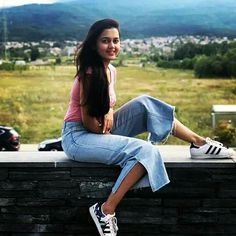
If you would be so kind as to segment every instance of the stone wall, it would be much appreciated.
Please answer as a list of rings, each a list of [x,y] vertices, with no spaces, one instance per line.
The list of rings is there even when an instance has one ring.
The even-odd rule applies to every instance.
[[[119,168],[95,164],[76,163],[68,160],[63,152],[7,153],[0,153],[0,236],[34,236],[38,235],[47,236],[97,236],[95,227],[88,213],[88,207],[98,201],[103,201],[109,193],[113,184],[119,173]],[[206,236],[211,235],[236,236],[236,166],[234,160],[212,161],[175,160],[170,158],[165,160],[171,183],[153,194],[150,189],[135,190],[129,192],[117,211],[120,236],[175,236],[179,235],[183,236],[200,235]]]

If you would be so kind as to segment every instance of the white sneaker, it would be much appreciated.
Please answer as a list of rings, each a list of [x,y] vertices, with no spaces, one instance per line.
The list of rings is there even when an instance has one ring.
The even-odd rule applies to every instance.
[[[102,212],[100,204],[97,203],[95,204],[89,208],[90,214],[97,228],[100,235],[101,236],[116,236],[118,231],[117,220],[115,216],[115,213],[111,215],[109,214],[106,215]]]
[[[221,159],[226,158],[230,158],[234,155],[234,151],[223,146],[223,144],[217,141],[213,140],[209,138],[206,138],[206,144],[201,146],[198,146],[192,143],[190,147],[190,150],[191,158],[201,159],[210,158]]]

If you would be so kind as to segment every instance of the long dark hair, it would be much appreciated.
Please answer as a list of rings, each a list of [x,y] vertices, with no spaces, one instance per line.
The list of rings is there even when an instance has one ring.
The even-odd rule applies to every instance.
[[[104,19],[96,22],[91,26],[85,39],[79,48],[75,60],[77,71],[76,76],[78,76],[82,82],[83,90],[83,99],[80,105],[86,105],[88,108],[88,115],[99,118],[103,117],[109,110],[109,105],[110,101],[109,96],[109,84],[103,61],[103,60],[97,51],[97,41],[102,32],[106,29],[115,28],[119,30],[119,23],[112,19]],[[92,73],[88,73],[89,70]]]

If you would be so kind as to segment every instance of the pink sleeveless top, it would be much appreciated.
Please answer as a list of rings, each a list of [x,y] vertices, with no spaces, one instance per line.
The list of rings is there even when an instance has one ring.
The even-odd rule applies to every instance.
[[[71,121],[78,122],[76,121],[82,122],[81,112],[80,101],[80,80],[78,76],[75,80],[71,90],[70,97],[69,105],[68,109],[64,118],[64,121]],[[116,102],[115,85],[116,79],[116,68],[110,64],[109,63],[109,67],[111,74],[111,80],[109,86],[110,106],[110,107],[114,107],[114,106]],[[92,73],[90,72],[88,71],[88,73]]]

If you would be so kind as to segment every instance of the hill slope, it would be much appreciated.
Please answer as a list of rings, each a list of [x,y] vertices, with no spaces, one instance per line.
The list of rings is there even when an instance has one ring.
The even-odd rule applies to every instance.
[[[90,24],[96,20],[108,17],[114,18],[120,21],[122,30],[122,36],[131,38],[170,35],[198,34],[236,37],[236,1],[232,0],[210,0],[206,1],[200,0],[196,1],[186,0],[179,1],[177,0],[161,1],[151,0],[141,1],[129,0],[120,0],[116,3],[109,0],[88,0],[66,1],[62,1],[57,3],[48,5],[36,4],[14,7],[3,10],[0,19],[0,25],[3,26],[3,14],[7,16],[8,36],[8,40],[26,41],[53,40],[76,39],[83,39]],[[3,35],[3,27],[0,27],[0,34]]]

